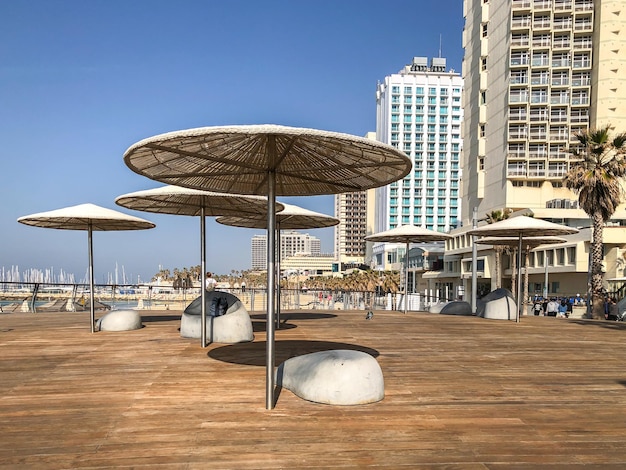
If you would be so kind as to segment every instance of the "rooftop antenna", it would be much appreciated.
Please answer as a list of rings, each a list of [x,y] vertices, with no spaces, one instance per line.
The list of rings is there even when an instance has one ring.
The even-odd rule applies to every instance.
[[[439,52],[439,58],[443,57],[442,56],[441,53],[442,55],[442,36],[440,33],[440,37]]]

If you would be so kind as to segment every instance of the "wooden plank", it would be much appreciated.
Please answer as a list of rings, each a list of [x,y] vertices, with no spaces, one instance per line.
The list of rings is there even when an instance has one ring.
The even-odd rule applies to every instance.
[[[285,389],[279,392],[275,410],[265,410],[265,326],[262,312],[253,314],[255,342],[232,345],[215,344],[200,349],[198,341],[179,337],[179,311],[144,312],[144,328],[135,331],[90,333],[85,313],[0,314],[0,468],[109,468],[126,466],[152,468],[361,468],[369,466],[392,468],[569,468],[583,465],[592,468],[623,468],[626,464],[626,377],[622,372],[626,359],[626,324],[524,316],[521,323],[431,314],[376,311],[373,319],[366,321],[363,312],[286,312],[286,326],[276,332],[276,365],[292,356],[327,349],[359,349],[377,357],[385,378],[385,399],[377,404],[353,406],[330,406],[304,401]]]

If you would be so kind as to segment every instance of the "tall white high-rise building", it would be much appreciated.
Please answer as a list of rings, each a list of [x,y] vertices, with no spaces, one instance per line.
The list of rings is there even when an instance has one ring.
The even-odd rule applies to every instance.
[[[611,124],[613,135],[626,131],[626,5],[624,0],[464,0],[463,62],[464,94],[463,200],[462,227],[451,232],[454,238],[448,241],[444,259],[444,272],[432,277],[441,285],[449,285],[456,292],[471,293],[470,278],[476,273],[478,291],[488,292],[499,285],[514,289],[513,277],[519,264],[513,253],[500,255],[496,249],[478,243],[475,267],[471,239],[466,233],[472,228],[472,215],[475,208],[478,221],[493,213],[529,214],[535,217],[577,227],[590,226],[589,216],[576,206],[578,197],[564,186],[563,179],[575,160],[568,150],[577,143],[574,133]],[[538,294],[572,295],[588,289],[590,228],[583,228],[579,234],[567,236],[562,244],[538,247],[529,254],[525,271],[528,275],[526,297]],[[603,230],[606,279],[623,276],[623,261],[618,261],[626,249],[623,204]]]
[[[538,208],[566,204],[577,197],[563,186],[562,180],[572,161],[567,148],[576,142],[573,133],[610,124],[619,132],[626,130],[626,4],[621,0],[510,0],[506,1],[464,0],[465,23],[463,41],[465,51],[463,69],[465,88],[464,98],[463,225],[470,224],[474,206],[480,216],[495,210]]]
[[[397,73],[387,76],[377,88],[376,138],[405,152],[413,162],[413,171],[403,179],[376,190],[376,232],[410,224],[445,233],[456,226],[461,213],[461,160],[462,140],[461,129],[463,118],[462,99],[463,81],[459,73],[447,68],[445,58],[432,58],[429,64],[427,57],[414,57],[412,62]],[[382,266],[394,261],[394,255],[384,256],[381,245],[375,245],[374,250],[375,265]]]
[[[317,256],[321,255],[321,240],[317,237],[304,233],[288,230],[280,232],[280,256],[282,260],[297,254],[303,254]],[[251,245],[251,268],[254,270],[267,270],[267,234],[260,234],[252,236]]]

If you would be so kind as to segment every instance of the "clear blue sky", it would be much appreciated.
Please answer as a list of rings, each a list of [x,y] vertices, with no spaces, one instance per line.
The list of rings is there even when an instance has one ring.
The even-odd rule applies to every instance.
[[[123,152],[136,141],[160,133],[197,127],[237,124],[276,124],[343,132],[360,136],[375,129],[375,92],[377,82],[398,71],[415,56],[438,57],[440,48],[450,67],[460,71],[462,56],[462,0],[399,0],[387,3],[369,0],[177,0],[34,0],[0,2],[0,228],[0,269],[18,265],[20,270],[53,268],[75,274],[77,280],[84,278],[88,264],[86,232],[38,228],[16,223],[17,217],[89,202],[142,217],[157,224],[155,230],[93,233],[95,280],[101,283],[117,266],[134,279],[148,280],[162,266],[171,270],[199,264],[199,219],[137,212],[118,207],[113,201],[121,194],[162,185],[130,171],[123,162]],[[223,274],[250,268],[250,238],[261,231],[221,226],[208,218],[208,269]],[[333,196],[281,199],[292,204],[333,215]],[[333,228],[307,231],[322,239],[322,251],[332,252]]]

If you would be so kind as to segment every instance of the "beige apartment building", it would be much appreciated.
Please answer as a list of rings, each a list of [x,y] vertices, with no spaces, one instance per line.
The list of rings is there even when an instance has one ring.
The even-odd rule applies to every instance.
[[[562,180],[572,161],[567,149],[574,142],[573,133],[611,123],[616,132],[626,131],[626,5],[623,0],[464,0],[465,25],[463,35],[464,57],[462,74],[464,81],[463,107],[464,111],[462,164],[463,170],[461,228],[451,231],[456,236],[447,246],[444,271],[425,274],[438,286],[454,284],[455,292],[469,292],[468,275],[471,270],[471,238],[464,234],[472,227],[472,215],[475,207],[480,220],[493,210],[511,210],[516,214],[528,213],[556,222],[584,228],[579,235],[567,237],[568,242],[557,248],[538,247],[531,256],[529,294],[534,294],[550,269],[558,273],[559,280],[550,291],[551,295],[567,295],[586,290],[590,233],[588,217],[577,206],[577,196],[564,187]],[[626,246],[625,211],[619,210],[605,231],[606,278],[622,277],[623,253]],[[494,250],[482,245],[477,265],[480,282],[493,289]],[[504,287],[510,287],[510,255],[504,254]]]

